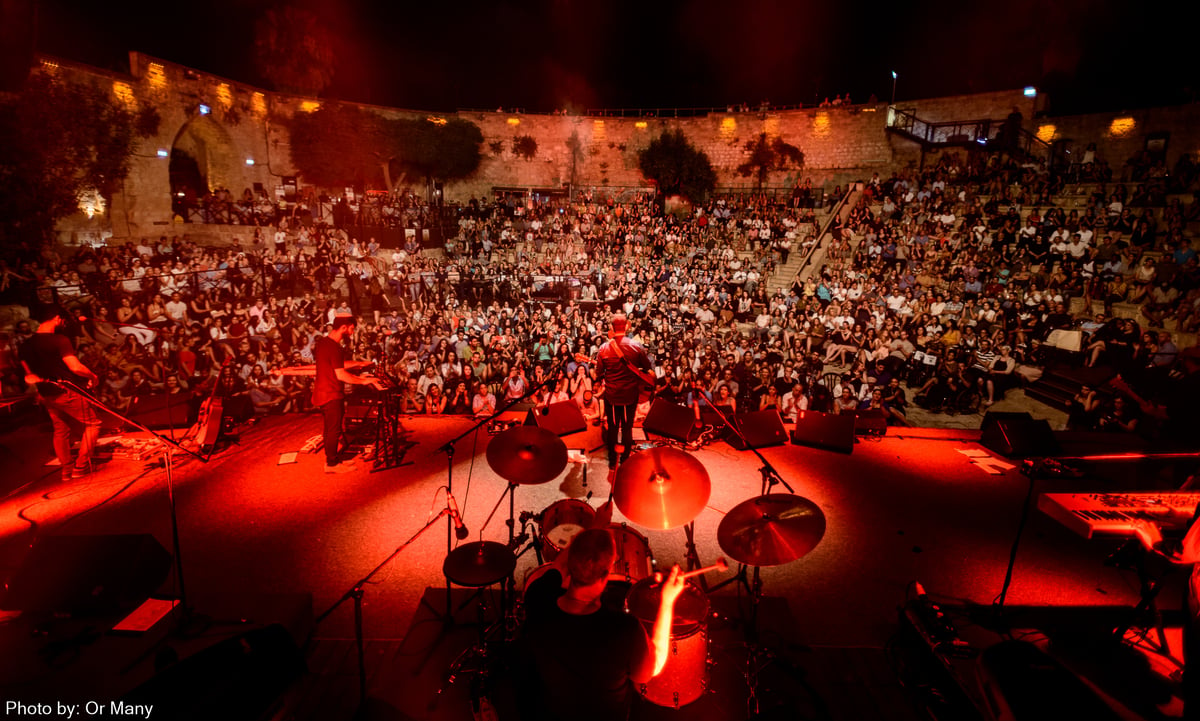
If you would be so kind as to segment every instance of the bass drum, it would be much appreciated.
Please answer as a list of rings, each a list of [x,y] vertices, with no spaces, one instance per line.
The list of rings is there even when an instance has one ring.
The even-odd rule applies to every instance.
[[[671,630],[669,655],[662,672],[637,688],[639,693],[649,702],[659,706],[679,708],[695,701],[704,693],[708,682],[707,657],[707,623],[709,607],[707,598],[699,587],[689,580],[676,603]],[[635,583],[626,599],[626,611],[642,622],[648,634],[652,634],[661,598],[661,585],[652,578],[647,578]]]

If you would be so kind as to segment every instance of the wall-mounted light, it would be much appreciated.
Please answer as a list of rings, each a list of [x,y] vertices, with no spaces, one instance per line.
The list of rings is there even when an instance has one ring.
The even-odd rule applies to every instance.
[[[511,126],[516,126],[520,124],[521,120],[515,117],[510,117],[505,121]]]
[[[167,79],[164,66],[160,63],[153,62],[148,64],[147,73],[146,75],[151,85],[157,88],[165,86]]]
[[[248,166],[254,166],[256,161],[252,158],[246,158],[244,163]]]
[[[211,111],[211,107],[205,104],[200,104],[198,108],[199,114],[204,115],[209,115]]]
[[[300,110],[307,113],[314,112],[320,108],[320,103],[317,101],[307,100],[300,103]]]
[[[648,123],[645,121],[636,121],[635,124],[635,128],[640,129],[645,129],[648,127]]]
[[[132,106],[135,102],[132,86],[127,83],[121,82],[113,82],[113,94],[119,101],[128,106]]]
[[[1132,117],[1117,117],[1112,120],[1110,124],[1109,131],[1110,136],[1115,137],[1124,137],[1130,134],[1136,128],[1136,120]]]
[[[1026,86],[1023,91],[1025,97],[1034,98],[1037,96],[1037,91],[1036,87],[1032,86]]]
[[[165,149],[158,149],[156,155],[160,158],[169,158],[169,151]]]

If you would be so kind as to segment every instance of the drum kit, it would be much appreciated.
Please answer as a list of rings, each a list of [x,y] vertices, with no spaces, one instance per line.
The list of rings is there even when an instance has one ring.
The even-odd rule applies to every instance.
[[[685,590],[677,601],[671,633],[671,655],[664,670],[639,689],[641,696],[654,705],[677,708],[699,699],[707,685],[709,591],[701,575],[712,570],[726,571],[724,559],[702,569],[694,545],[694,521],[709,501],[712,483],[703,465],[689,453],[670,447],[656,447],[636,452],[617,468],[610,498],[630,522],[652,531],[686,527],[688,569]],[[762,595],[760,567],[782,565],[802,558],[820,542],[827,524],[818,505],[797,495],[769,493],[765,486],[763,494],[738,504],[725,515],[718,528],[719,547],[740,565],[738,575],[711,589],[736,581],[745,584],[753,600],[751,619],[747,619],[748,639],[757,621],[757,607]],[[532,549],[543,566],[564,552],[575,535],[594,524],[596,511],[582,499],[558,499],[538,514],[522,513],[522,525],[533,519],[537,530],[524,548],[517,552],[524,539],[508,544],[485,541],[462,544],[446,557],[443,567],[447,579],[460,586],[480,588],[503,582],[510,585],[519,556]],[[485,453],[490,467],[508,482],[510,538],[515,523],[513,493],[517,485],[540,485],[557,477],[567,466],[567,450],[562,440],[551,432],[532,425],[506,429],[492,439]],[[623,610],[640,620],[650,634],[659,606],[661,582],[647,536],[625,523],[612,523],[608,527],[614,538],[616,555],[605,596],[612,599],[611,589],[623,594]],[[747,568],[753,568],[753,584],[747,578]]]

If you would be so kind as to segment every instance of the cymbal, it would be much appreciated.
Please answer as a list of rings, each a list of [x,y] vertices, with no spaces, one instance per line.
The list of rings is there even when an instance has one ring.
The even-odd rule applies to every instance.
[[[488,541],[480,541],[461,545],[450,553],[445,559],[443,566],[445,576],[459,586],[474,587],[488,586],[505,578],[514,571],[516,563],[516,555],[504,544]]]
[[[489,466],[499,475],[512,483],[524,485],[535,485],[547,482],[558,476],[567,465],[567,450],[564,442],[552,432],[535,426],[518,426],[504,431],[492,439],[487,448],[486,455]]]
[[[703,510],[710,496],[711,484],[704,466],[690,454],[670,447],[658,447],[633,453],[627,461],[620,465],[614,484],[613,497],[618,508],[634,523],[659,530],[674,528],[690,522]]]
[[[826,519],[820,508],[808,499],[789,494],[769,494],[741,502],[730,511],[718,526],[718,541],[721,549],[740,563],[756,566],[771,566],[784,564],[799,559],[813,549],[823,537],[826,527]]]

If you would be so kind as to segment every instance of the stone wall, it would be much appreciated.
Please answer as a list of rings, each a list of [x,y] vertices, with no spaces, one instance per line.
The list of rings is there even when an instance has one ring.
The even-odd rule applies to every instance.
[[[1146,148],[1146,139],[1162,132],[1169,136],[1166,143],[1166,158],[1168,169],[1172,169],[1183,154],[1200,155],[1200,102],[1172,107],[1143,109],[1130,112],[1115,112],[1043,118],[1035,121],[1031,130],[1049,142],[1060,143],[1067,158],[1078,162],[1088,144],[1093,142],[1097,144],[1097,158],[1105,159],[1113,170],[1115,178],[1120,178],[1122,166],[1129,158]]]
[[[745,144],[760,134],[781,138],[805,152],[806,167],[772,172],[765,185],[786,190],[805,176],[818,185],[842,184],[917,163],[919,147],[885,132],[886,104],[867,106],[740,112],[733,110],[686,118],[591,117],[469,112],[459,115],[477,124],[484,134],[483,161],[474,177],[446,185],[447,200],[489,196],[494,188],[560,189],[566,186],[629,188],[648,186],[637,168],[637,153],[663,131],[679,129],[712,159],[721,188],[753,188],[754,180],[738,176],[736,169],[746,158]],[[175,223],[171,213],[169,155],[175,147],[194,154],[213,187],[224,186],[236,195],[258,183],[272,195],[285,177],[295,175],[285,121],[294,113],[315,110],[321,101],[270,92],[133,52],[128,76],[47,57],[41,58],[41,70],[108,89],[121,103],[156,106],[162,119],[159,135],[139,143],[123,190],[112,201],[106,229],[81,214],[60,225],[64,236],[111,234],[118,239],[184,232],[187,226]],[[1104,153],[1117,168],[1148,131],[1162,127],[1174,130],[1171,151],[1200,149],[1200,105],[1142,112],[1123,136],[1105,135],[1113,120],[1113,114],[1033,121],[1036,101],[1016,90],[897,103],[927,121],[1002,119],[1017,106],[1030,130],[1054,123],[1054,138],[1095,139],[1104,143]],[[538,151],[528,159],[514,153],[514,140],[521,135],[534,138]],[[399,117],[435,117],[428,112],[366,106],[379,113]],[[579,139],[579,151],[573,159],[568,143],[573,134]]]

